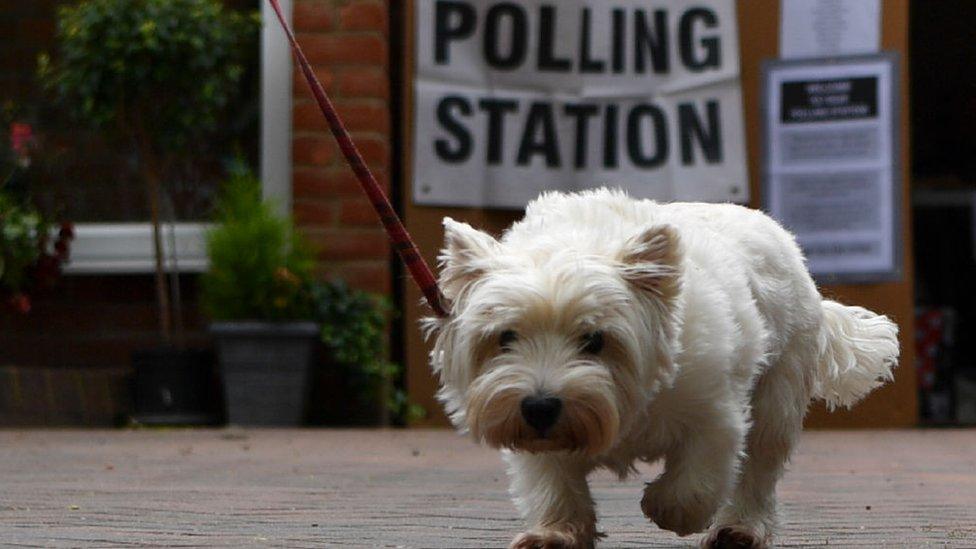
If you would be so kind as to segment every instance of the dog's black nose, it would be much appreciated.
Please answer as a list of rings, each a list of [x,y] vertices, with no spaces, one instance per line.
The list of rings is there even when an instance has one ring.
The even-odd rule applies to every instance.
[[[561,411],[562,403],[559,398],[546,396],[530,396],[523,399],[521,403],[521,412],[526,422],[535,429],[541,435],[545,435],[546,431],[552,427],[556,422]]]

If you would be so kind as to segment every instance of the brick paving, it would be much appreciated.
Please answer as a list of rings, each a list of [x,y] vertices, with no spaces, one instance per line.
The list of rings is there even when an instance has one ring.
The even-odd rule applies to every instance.
[[[447,431],[267,430],[212,430],[60,431],[50,430],[0,431],[0,547],[504,547],[521,525],[506,494],[506,479],[499,456]],[[785,524],[779,547],[976,547],[976,430],[808,432],[780,489]],[[644,466],[641,478],[619,483],[606,474],[596,474],[592,480],[602,527],[609,535],[602,547],[692,547],[695,538],[678,538],[643,521],[639,508],[641,481],[651,478],[657,469]]]

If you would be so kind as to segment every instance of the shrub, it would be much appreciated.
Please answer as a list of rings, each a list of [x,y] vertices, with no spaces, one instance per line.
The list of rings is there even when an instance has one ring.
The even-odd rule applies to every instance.
[[[216,226],[207,233],[206,244],[211,266],[202,279],[202,302],[205,310],[214,320],[297,320],[314,318],[313,304],[310,286],[314,262],[310,250],[297,233],[291,220],[276,213],[272,204],[262,199],[260,182],[248,172],[237,172],[225,183],[216,205]]]
[[[396,422],[405,422],[422,416],[424,411],[421,407],[409,403],[405,392],[392,386],[392,380],[401,372],[401,367],[386,358],[386,333],[387,323],[392,307],[386,299],[363,291],[352,289],[343,280],[312,284],[312,295],[315,308],[315,318],[321,326],[322,339],[335,361],[335,367],[342,369],[349,386],[362,400],[375,402],[381,398]]]

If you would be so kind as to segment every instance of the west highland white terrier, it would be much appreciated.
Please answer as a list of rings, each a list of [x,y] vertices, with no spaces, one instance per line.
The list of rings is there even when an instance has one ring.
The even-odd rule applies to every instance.
[[[438,394],[455,426],[488,445],[502,450],[509,467],[513,500],[529,527],[512,541],[511,548],[591,548],[600,535],[586,476],[599,466],[624,478],[635,472],[634,462],[665,459],[664,473],[644,487],[641,509],[657,526],[683,536],[709,529],[702,547],[767,547],[776,528],[775,487],[799,435],[810,399],[824,399],[829,407],[850,406],[891,377],[899,352],[896,325],[883,315],[823,299],[812,280],[793,236],[761,212],[730,204],[661,204],[604,189],[573,194],[545,193],[527,207],[526,216],[498,239],[447,217],[439,283],[449,304],[449,317],[425,321],[436,340],[431,359],[442,386]]]

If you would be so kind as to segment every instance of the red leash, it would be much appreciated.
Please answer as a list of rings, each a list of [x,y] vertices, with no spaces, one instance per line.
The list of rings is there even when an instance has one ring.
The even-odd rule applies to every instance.
[[[357,177],[363,190],[369,198],[395,249],[423,294],[434,313],[441,317],[449,316],[442,304],[442,297],[432,271],[420,254],[418,249],[355,145],[323,88],[313,71],[284,16],[278,0],[269,0],[287,36],[295,56],[325,118],[347,161]]]

